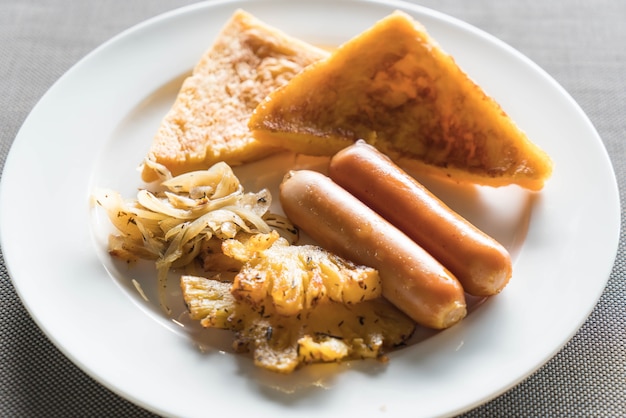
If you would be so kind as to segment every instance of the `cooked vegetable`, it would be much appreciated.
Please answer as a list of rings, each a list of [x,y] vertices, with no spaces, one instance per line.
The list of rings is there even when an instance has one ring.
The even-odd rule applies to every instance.
[[[224,163],[218,163],[207,170],[191,172],[174,177],[164,174],[165,179],[160,185],[160,191],[139,190],[135,200],[124,199],[118,192],[110,190],[97,190],[94,196],[97,203],[104,208],[109,218],[120,234],[111,238],[109,242],[109,251],[112,255],[131,261],[138,259],[148,259],[156,261],[161,306],[169,313],[163,292],[169,269],[187,266],[211,246],[211,239],[223,240],[233,238],[240,233],[267,233],[276,228],[290,239],[297,240],[297,230],[286,218],[268,212],[272,201],[270,192],[266,189],[253,193],[245,193],[242,186],[230,167]]]
[[[382,288],[378,272],[370,267],[358,266],[317,246],[292,244],[298,239],[297,230],[287,218],[269,212],[272,197],[267,190],[247,194],[228,165],[220,163],[208,170],[172,177],[166,172],[158,191],[140,190],[134,200],[123,199],[117,191],[99,190],[95,195],[96,202],[103,207],[119,233],[110,236],[109,253],[126,260],[147,259],[156,263],[161,305],[167,312],[164,288],[168,272],[172,268],[184,267],[198,259],[206,271],[216,272],[214,279],[185,275],[181,279],[183,295],[192,319],[199,320],[204,327],[235,331],[234,346],[238,352],[253,351],[255,365],[274,371],[288,373],[302,364],[364,358],[383,358],[386,350],[406,342],[416,326],[413,321],[381,297]],[[234,281],[222,281],[226,276],[234,277]]]

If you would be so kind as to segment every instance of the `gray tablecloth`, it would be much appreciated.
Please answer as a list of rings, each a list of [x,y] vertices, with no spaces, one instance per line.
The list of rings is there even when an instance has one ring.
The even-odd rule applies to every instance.
[[[620,191],[624,196],[626,165],[626,2],[622,0],[473,0],[425,0],[420,3],[466,21],[500,38],[525,54],[551,74],[578,102],[597,128],[608,150],[618,178]],[[0,163],[2,167],[19,128],[35,104],[61,75],[91,50],[121,31],[147,18],[192,2],[188,0],[109,0],[87,1],[55,0],[0,0]],[[593,416],[626,417],[626,309],[625,280],[626,254],[622,232],[617,258],[606,289],[590,317],[569,343],[544,366],[516,387],[465,415],[474,417],[538,416],[587,417]],[[0,266],[0,416],[36,417],[41,416],[147,416],[151,414],[114,394],[93,380],[67,359],[39,330],[24,308],[15,292],[2,258]]]

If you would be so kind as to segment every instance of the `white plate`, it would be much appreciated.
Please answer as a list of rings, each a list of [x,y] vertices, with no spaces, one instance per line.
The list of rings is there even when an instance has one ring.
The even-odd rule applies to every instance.
[[[19,132],[6,163],[1,190],[1,240],[8,269],[25,306],[49,338],[77,365],[113,391],[148,409],[164,415],[190,416],[254,414],[273,417],[348,413],[363,416],[396,416],[410,411],[412,416],[452,415],[479,405],[510,388],[541,366],[565,344],[585,320],[601,294],[611,270],[617,248],[620,215],[616,181],[604,146],[585,114],[555,81],[520,53],[474,27],[434,11],[403,3],[275,0],[202,3],[159,16],[125,32],[94,51],[63,76],[37,104]],[[224,333],[200,333],[193,327],[184,328],[163,317],[153,304],[143,301],[129,281],[136,279],[151,291],[146,269],[128,269],[111,262],[104,251],[105,227],[88,204],[93,187],[111,187],[130,197],[141,184],[136,169],[162,116],[173,100],[181,80],[212,41],[213,37],[238,6],[291,34],[320,45],[338,45],[398,8],[414,15],[473,78],[495,97],[526,132],[555,159],[555,173],[541,193],[532,195],[516,188],[467,190],[430,185],[455,208],[502,241],[514,254],[514,277],[503,293],[476,307],[461,324],[438,334],[421,333],[419,342],[392,354],[388,365],[368,361],[308,367],[288,377],[256,370],[247,357],[231,354]],[[257,182],[274,181],[283,174],[276,169]],[[256,166],[238,170],[247,179]]]

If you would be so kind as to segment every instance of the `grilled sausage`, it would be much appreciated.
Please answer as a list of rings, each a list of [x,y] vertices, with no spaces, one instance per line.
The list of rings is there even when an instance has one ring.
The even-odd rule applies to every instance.
[[[507,284],[512,274],[512,267],[509,253],[504,247],[451,209],[382,153],[372,146],[358,140],[355,144],[338,152],[331,160],[329,167],[329,177],[402,231],[432,255],[452,272],[462,284],[466,292],[475,296],[489,296],[499,293]]]
[[[451,273],[407,236],[326,176],[318,172],[306,170],[288,172],[280,186],[280,200],[286,215],[324,248],[356,263],[372,267],[378,270],[381,278],[383,296],[418,323],[424,326],[437,329],[447,328],[462,319],[467,313],[464,292],[459,282]]]

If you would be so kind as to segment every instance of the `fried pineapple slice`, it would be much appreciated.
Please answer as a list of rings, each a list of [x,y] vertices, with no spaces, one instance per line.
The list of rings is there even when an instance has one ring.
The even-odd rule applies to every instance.
[[[268,234],[256,234],[245,242],[233,239],[224,241],[222,247],[223,253],[245,264],[235,277],[232,287],[232,293],[236,299],[245,301],[255,306],[263,305],[269,297],[277,313],[286,316],[296,315],[304,309],[308,309],[326,300],[350,304],[381,297],[382,285],[377,270],[363,266],[358,266],[317,246],[309,245],[291,245],[275,231]]]
[[[335,362],[353,359],[384,358],[384,354],[391,349],[405,344],[415,330],[413,321],[381,297],[359,303],[349,304],[334,302],[320,303],[293,316],[279,315],[271,301],[258,305],[252,305],[243,300],[238,300],[231,294],[230,283],[196,276],[182,276],[181,281],[182,293],[191,318],[199,321],[203,327],[231,330],[235,332],[234,348],[239,352],[252,351],[255,366],[276,372],[290,373],[302,365],[321,362]]]
[[[308,67],[284,86],[275,90],[256,108],[249,121],[249,126],[259,141],[309,155],[332,155],[360,138],[373,145],[406,168],[463,183],[481,184],[495,187],[513,184],[532,190],[540,190],[552,173],[552,162],[548,155],[528,138],[494,99],[472,80],[436,42],[421,25],[405,13],[397,11],[339,47],[331,56]]]
[[[230,329],[236,331],[241,330],[240,323],[231,323],[229,319],[234,312],[236,304],[234,297],[230,293],[230,283],[206,278],[188,275],[181,276],[181,286],[183,297],[191,319],[200,321],[201,325],[208,328]],[[240,308],[239,316],[243,317],[253,311],[244,306]]]
[[[232,282],[187,275],[181,277],[181,288],[191,319],[198,320],[203,327],[235,331],[234,348],[239,352],[252,351],[255,365],[275,372],[290,373],[302,364],[382,357],[387,350],[403,344],[412,335],[415,325],[411,319],[381,297],[381,285],[378,273],[375,269],[355,265],[316,246],[308,245],[292,245],[275,231],[265,234],[243,234],[236,238],[222,242],[222,254],[241,264],[241,268]]]
[[[209,240],[205,240],[203,243],[198,257],[201,262],[204,271],[225,272],[239,272],[243,265],[244,264],[240,261],[223,253],[222,248],[223,240],[215,237]],[[245,234],[245,233],[239,233],[238,236],[240,240]]]

